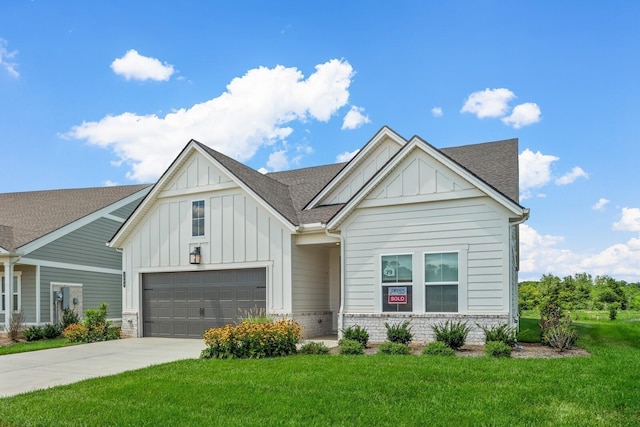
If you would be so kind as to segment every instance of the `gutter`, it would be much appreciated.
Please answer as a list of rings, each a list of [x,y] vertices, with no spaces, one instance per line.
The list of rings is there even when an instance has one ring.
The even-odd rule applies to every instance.
[[[340,301],[338,317],[338,337],[341,338],[342,330],[344,326],[344,311],[345,285],[344,273],[345,255],[345,239],[342,233],[331,233],[324,224],[325,232],[327,236],[340,239]]]

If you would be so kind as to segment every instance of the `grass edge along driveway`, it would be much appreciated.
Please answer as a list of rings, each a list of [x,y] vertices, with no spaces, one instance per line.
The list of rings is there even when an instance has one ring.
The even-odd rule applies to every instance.
[[[186,360],[0,400],[0,425],[97,425],[243,425],[536,425],[627,426],[640,425],[640,321],[591,322],[575,322],[581,333],[579,344],[593,353],[590,357],[550,359],[529,359],[451,358],[416,356],[295,356],[284,358],[257,360]]]

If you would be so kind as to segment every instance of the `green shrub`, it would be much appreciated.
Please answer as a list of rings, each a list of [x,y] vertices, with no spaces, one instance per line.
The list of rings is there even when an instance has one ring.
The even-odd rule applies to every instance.
[[[497,326],[492,325],[488,326],[481,325],[476,323],[476,327],[477,326],[484,331],[485,337],[485,342],[497,341],[502,342],[507,345],[511,347],[515,346],[517,339],[517,333],[516,326],[510,327],[506,324],[504,324]]]
[[[113,340],[120,338],[120,328],[112,326],[111,322],[107,320],[107,304],[103,302],[98,309],[90,309],[86,310],[86,315],[82,324],[75,323],[67,326],[64,330],[64,335],[68,342],[93,342]],[[74,316],[69,313],[68,321]]]
[[[572,327],[569,319],[556,326],[550,327],[545,331],[544,340],[545,344],[553,348],[557,348],[559,352],[563,352],[565,350],[571,349],[577,340],[578,336],[577,330]]]
[[[396,343],[408,344],[412,341],[413,337],[411,330],[410,321],[408,320],[401,323],[391,324],[391,325],[385,322],[385,326],[387,330],[387,337],[388,341]]]
[[[560,307],[556,302],[552,301],[547,301],[541,305],[540,312],[541,316],[540,327],[540,336],[542,344],[547,344],[545,341],[545,334],[547,329],[558,326],[561,322],[563,315],[562,311]]]
[[[616,320],[617,316],[617,311],[620,306],[620,304],[616,302],[617,303],[613,303],[609,304],[609,319],[613,321],[614,320]]]
[[[433,325],[432,328],[435,334],[436,340],[443,342],[449,347],[454,350],[458,350],[465,344],[467,336],[471,329],[466,322],[458,321],[455,322],[447,320],[444,324],[442,323]]]
[[[364,349],[359,341],[348,339],[341,339],[339,342],[339,353],[345,355],[360,355],[364,354]]]
[[[27,341],[36,341],[41,339],[44,338],[44,331],[42,327],[36,326],[31,326],[24,330],[23,333],[24,336]]]
[[[301,338],[301,326],[292,320],[279,320],[275,322],[263,323],[253,323],[249,321],[243,321],[237,325],[227,325],[220,328],[213,328],[206,331],[204,335],[204,340],[207,348],[201,352],[201,358],[256,358],[285,356],[297,353],[296,345]]]
[[[61,325],[62,330],[66,329],[69,325],[75,324],[79,324],[80,323],[80,319],[78,313],[74,312],[76,311],[72,309],[64,309],[63,311]]]
[[[60,336],[61,335],[63,331],[61,327],[57,325],[51,324],[46,324],[43,329],[43,334],[45,338],[50,339],[56,338]]]
[[[299,351],[300,354],[315,355],[320,355],[328,354],[330,350],[325,344],[311,341],[306,343],[302,345]]]
[[[87,309],[85,313],[85,318],[82,324],[89,329],[97,327],[104,327],[101,325],[107,325],[107,303],[102,303],[98,309]]]
[[[444,356],[455,356],[455,350],[447,346],[444,342],[439,341],[435,341],[427,344],[423,350],[422,355]]]
[[[502,341],[487,341],[485,345],[484,352],[487,356],[494,357],[511,357],[512,347]]]
[[[354,340],[360,342],[363,348],[366,348],[369,338],[369,334],[366,329],[363,328],[358,325],[354,325],[342,330],[343,338],[348,339]]]
[[[403,343],[386,341],[380,345],[378,351],[379,353],[391,355],[407,355],[411,353],[408,345]]]

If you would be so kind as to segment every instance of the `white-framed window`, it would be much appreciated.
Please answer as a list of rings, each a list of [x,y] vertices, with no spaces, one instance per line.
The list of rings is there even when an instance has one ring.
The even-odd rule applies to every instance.
[[[13,277],[13,282],[11,287],[6,286],[4,272],[0,280],[0,300],[1,298],[0,307],[1,308],[0,312],[4,313],[6,310],[6,304],[5,295],[8,290],[11,294],[12,300],[12,307],[14,312],[19,312],[21,309],[21,300],[20,296],[21,286],[21,272],[16,272]]]
[[[398,254],[396,255],[381,255],[380,260],[380,272],[382,291],[382,312],[409,312],[413,311],[413,254]]]
[[[198,237],[205,236],[205,200],[198,200],[196,201],[192,201],[192,237]]]
[[[458,312],[458,297],[460,281],[459,275],[460,271],[460,258],[458,252],[441,252],[437,253],[424,253],[424,260],[425,300],[425,312]]]

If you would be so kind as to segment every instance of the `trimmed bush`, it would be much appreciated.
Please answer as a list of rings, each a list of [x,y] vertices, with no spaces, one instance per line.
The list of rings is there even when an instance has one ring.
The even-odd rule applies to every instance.
[[[83,342],[87,343],[92,342],[120,339],[120,327],[112,326],[111,322],[107,320],[107,304],[103,302],[98,309],[90,309],[86,310],[86,316],[82,324],[71,324],[64,329],[64,335],[68,342]]]
[[[306,343],[302,345],[299,351],[300,354],[313,355],[324,355],[329,353],[329,348],[323,343],[315,342],[311,341]]]
[[[439,341],[435,341],[427,344],[422,352],[423,355],[442,356],[455,356],[455,350],[447,346],[444,342]]]
[[[443,342],[449,347],[454,350],[458,350],[465,344],[467,336],[471,329],[466,322],[458,321],[455,322],[447,320],[444,324],[442,323],[433,325],[432,328],[435,334],[436,340]]]
[[[205,332],[204,339],[207,348],[201,352],[201,358],[258,358],[284,356],[296,354],[296,344],[301,340],[301,326],[295,322],[290,320],[280,320],[269,323],[253,323],[244,321],[237,325],[227,325],[223,327],[210,329]]]
[[[24,336],[27,341],[36,341],[41,339],[44,338],[44,331],[42,327],[36,326],[31,326],[24,330],[23,333]]]
[[[358,325],[354,325],[342,330],[343,338],[348,339],[354,340],[360,342],[363,348],[366,348],[369,338],[369,334],[366,329],[363,328]]]
[[[385,322],[385,327],[387,330],[387,337],[388,341],[396,343],[408,344],[412,341],[413,337],[411,330],[410,321],[408,320],[401,323],[391,324]]]
[[[67,341],[71,343],[85,342],[89,342],[88,337],[89,329],[81,324],[71,324],[64,329],[64,335]]]
[[[379,345],[378,352],[380,353],[390,355],[408,355],[411,353],[408,345],[403,343],[386,341]]]
[[[364,349],[359,341],[348,339],[343,338],[339,342],[339,353],[345,355],[360,355],[364,354]]]
[[[485,342],[497,341],[502,342],[507,345],[511,347],[515,346],[517,339],[517,332],[515,326],[509,327],[506,323],[498,326],[487,326],[481,325],[476,323],[476,327],[477,326],[484,331],[485,337]]]
[[[50,339],[56,338],[60,336],[61,335],[63,331],[61,327],[57,325],[51,324],[46,324],[43,329],[43,334],[45,338]]]
[[[484,352],[487,356],[494,357],[511,357],[512,348],[511,346],[501,341],[488,341],[485,345]]]

